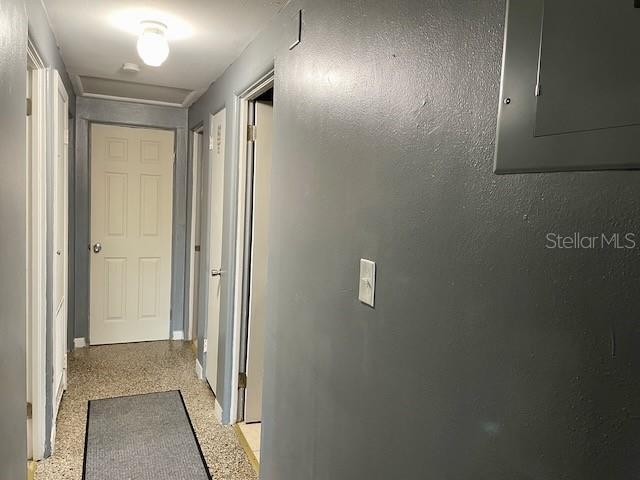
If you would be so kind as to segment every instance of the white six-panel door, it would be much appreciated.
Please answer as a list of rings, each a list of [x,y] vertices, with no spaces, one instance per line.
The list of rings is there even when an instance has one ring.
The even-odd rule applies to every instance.
[[[105,344],[169,339],[170,335],[170,305],[173,171],[174,153],[174,131],[93,124],[91,130],[91,217],[90,344]]]
[[[210,166],[209,170],[210,178],[209,186],[210,198],[209,246],[209,273],[207,340],[206,377],[212,390],[217,394],[219,325],[220,321],[220,280],[222,256],[223,216],[224,182],[225,130],[226,109],[224,109],[211,117],[210,136]]]

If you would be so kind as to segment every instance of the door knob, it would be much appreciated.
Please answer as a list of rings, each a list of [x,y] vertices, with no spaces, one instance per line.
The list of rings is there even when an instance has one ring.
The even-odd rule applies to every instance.
[[[223,272],[222,270],[216,269],[212,269],[211,271],[211,275],[212,277],[221,276]]]
[[[102,249],[102,245],[99,243],[95,243],[93,246],[93,250],[96,254],[100,252]]]

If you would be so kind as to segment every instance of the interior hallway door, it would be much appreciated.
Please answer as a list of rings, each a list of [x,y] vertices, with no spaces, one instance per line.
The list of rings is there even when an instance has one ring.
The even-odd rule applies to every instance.
[[[221,287],[220,283],[222,255],[224,180],[225,134],[225,126],[226,110],[224,109],[211,117],[210,128],[210,146],[209,191],[210,195],[209,248],[209,276],[207,340],[206,377],[212,390],[217,394],[219,325],[220,321],[220,303]]]
[[[174,131],[93,124],[91,128],[91,257],[90,292],[90,344],[107,344],[170,339],[170,305]]]
[[[244,419],[246,423],[261,422],[264,363],[264,350],[265,322],[267,307],[267,263],[271,165],[272,161],[273,111],[272,102],[255,101],[255,123],[256,133],[254,145],[252,238],[251,249],[251,267],[247,359],[247,383],[245,397],[245,412]]]

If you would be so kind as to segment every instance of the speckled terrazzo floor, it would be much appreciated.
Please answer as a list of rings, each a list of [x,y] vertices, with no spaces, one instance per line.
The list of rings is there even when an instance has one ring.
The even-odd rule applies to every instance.
[[[91,347],[80,349],[69,355],[68,366],[68,389],[64,395],[59,412],[55,451],[53,456],[37,464],[36,480],[81,480],[87,408],[87,400],[179,389],[182,393],[193,425],[212,476],[214,480],[253,480],[257,478],[231,426],[222,426],[216,419],[214,413],[214,397],[207,385],[195,376],[195,355],[187,342],[168,341]]]

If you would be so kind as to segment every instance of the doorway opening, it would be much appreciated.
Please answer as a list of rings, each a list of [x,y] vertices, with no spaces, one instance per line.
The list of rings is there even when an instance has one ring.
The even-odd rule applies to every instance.
[[[186,335],[186,339],[192,341],[197,352],[198,345],[199,294],[201,271],[201,248],[202,242],[201,223],[202,202],[203,156],[203,146],[204,128],[200,126],[192,131],[191,168],[191,215],[189,257],[189,273],[188,312],[188,319]]]
[[[175,157],[175,130],[92,123],[90,133],[91,163],[90,212],[91,235],[90,286],[90,345],[167,340],[171,337],[171,295],[173,208],[173,172]]]
[[[26,159],[28,183],[27,208],[27,324],[26,332],[27,378],[27,447],[29,459],[40,460],[44,458],[46,449],[46,360],[46,306],[45,295],[47,284],[47,240],[46,233],[47,211],[47,162],[46,158],[47,124],[47,78],[49,74],[34,45],[29,38],[27,54],[27,107],[26,111],[27,139]]]
[[[250,457],[259,467],[262,412],[262,398],[264,367],[265,323],[268,308],[267,279],[269,243],[268,236],[273,130],[273,110],[274,78],[272,72],[239,98],[240,106],[239,192],[238,225],[236,252],[236,299],[234,325],[234,373],[231,379],[237,382],[232,389],[232,406],[231,419],[238,423],[238,431]]]

